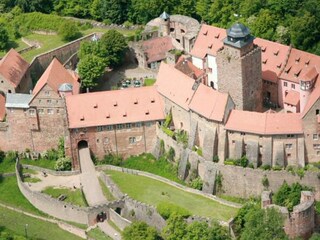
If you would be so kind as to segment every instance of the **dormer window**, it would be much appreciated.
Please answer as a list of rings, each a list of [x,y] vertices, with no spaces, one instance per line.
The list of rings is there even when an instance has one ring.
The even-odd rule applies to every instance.
[[[291,67],[292,66],[288,67],[285,71],[286,75],[287,74],[290,72],[291,68]]]
[[[127,113],[125,111],[123,114],[123,117],[127,117]]]
[[[95,103],[94,108],[98,108],[98,104],[96,104]]]
[[[80,121],[84,121],[85,119],[83,115],[80,119]]]
[[[153,98],[151,98],[151,103],[155,103],[155,99]]]
[[[279,68],[280,69],[282,65],[282,63],[278,63],[280,64],[277,64],[277,68]]]
[[[138,99],[135,99],[134,102],[134,104],[138,104]]]
[[[211,44],[207,47],[210,49],[212,49],[213,44]]]
[[[300,57],[297,57],[295,60],[296,63],[299,63],[300,61]]]
[[[115,100],[113,103],[114,108],[115,107],[117,106],[117,102]]]
[[[273,53],[275,54],[273,55],[278,56],[279,52],[279,50],[278,50]]]
[[[310,59],[309,59],[305,61],[305,65],[308,66],[310,62]]]
[[[220,35],[219,33],[215,35],[215,38],[218,39]]]
[[[110,118],[110,113],[107,113],[106,116],[106,118]]]
[[[203,32],[203,35],[207,36],[208,32],[208,30],[207,30]]]
[[[294,76],[297,77],[300,75],[301,69],[300,69],[298,70],[294,73]]]
[[[264,46],[265,47],[261,47],[262,52],[265,52],[266,51],[266,47]]]
[[[268,60],[269,59],[265,59],[261,62],[264,64],[266,64]]]
[[[146,110],[145,113],[145,115],[149,115],[149,110]]]

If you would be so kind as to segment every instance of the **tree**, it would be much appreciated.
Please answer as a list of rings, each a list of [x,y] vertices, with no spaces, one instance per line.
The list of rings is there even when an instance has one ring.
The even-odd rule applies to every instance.
[[[199,15],[203,21],[208,22],[209,22],[210,18],[208,8],[209,10],[212,3],[212,0],[198,0],[196,4],[196,11],[197,15]]]
[[[125,53],[127,49],[127,43],[125,38],[122,34],[115,30],[110,30],[104,34],[101,38],[98,43],[99,45],[99,49],[100,53],[99,54],[105,58],[107,62],[109,67],[114,67],[119,66],[122,62],[124,58]]]
[[[177,214],[172,214],[168,220],[167,221],[167,225],[163,228],[162,233],[163,238],[167,240],[173,240],[184,239],[185,236],[187,232],[187,224],[182,216]]]
[[[184,237],[183,236],[183,240],[191,240],[189,239],[196,240],[210,240],[209,235],[210,237],[210,230],[208,224],[204,222],[194,222],[189,225],[188,225],[186,229],[186,233]]]
[[[260,240],[270,239],[277,240],[281,240],[288,239],[283,229],[284,219],[280,212],[279,212],[274,208],[269,208],[265,209],[261,209],[249,212],[246,216],[246,221],[243,233],[242,232],[240,240],[253,240],[251,239]]]
[[[93,17],[97,20],[103,20],[107,19],[111,21],[113,23],[120,24],[124,22],[127,18],[128,3],[124,0],[94,0],[91,6],[90,12]]]
[[[176,4],[173,10],[173,11],[175,14],[179,14],[188,16],[197,18],[198,16],[196,14],[196,0],[180,0],[179,4]]]
[[[84,88],[91,88],[97,85],[97,83],[100,78],[103,74],[105,70],[106,64],[105,66],[105,61],[101,58],[97,56],[93,55],[87,55],[82,58],[78,64],[78,71],[80,76],[81,82],[81,87]]]
[[[59,31],[58,30],[60,36],[61,36],[63,40],[67,41],[71,41],[76,39],[82,36],[77,26],[74,22],[66,21],[68,22],[65,22],[60,26]]]
[[[7,30],[4,24],[2,23],[0,23],[0,50],[6,50],[8,46],[9,42],[9,35]]]
[[[130,226],[126,227],[122,233],[122,236],[124,240],[155,240],[159,239],[159,237],[156,229],[153,227],[148,226],[146,223],[142,222],[133,222]]]
[[[231,237],[227,228],[225,227],[223,227],[216,222],[213,222],[211,228],[210,227],[209,239],[212,240],[231,240]]]

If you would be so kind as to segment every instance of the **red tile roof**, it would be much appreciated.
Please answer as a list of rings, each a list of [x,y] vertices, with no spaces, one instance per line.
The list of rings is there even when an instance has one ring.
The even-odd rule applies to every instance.
[[[218,92],[210,87],[204,85],[200,83],[196,83],[194,80],[173,67],[165,63],[161,63],[159,71],[157,76],[157,80],[155,84],[160,94],[169,99],[184,109],[188,111],[190,109],[195,112],[211,120],[222,121],[224,116],[224,113],[228,98],[228,94]]]
[[[147,57],[147,62],[149,63],[153,62],[160,61],[166,58],[166,53],[171,50],[175,48],[172,42],[172,38],[169,36],[165,36],[167,37],[162,37],[154,38],[144,41],[143,40],[142,47],[143,51],[146,53]]]
[[[192,60],[185,58],[187,57],[181,56],[175,66],[176,70],[177,69],[186,75],[190,77],[195,79],[195,80],[204,75],[205,73],[204,71],[196,67],[191,61]]]
[[[274,82],[277,82],[278,77],[285,66],[288,56],[290,52],[290,47],[274,42],[273,42],[259,38],[255,38],[254,43],[261,47],[262,53],[262,77],[265,81],[266,80]]]
[[[302,122],[300,118],[300,114],[294,113],[271,113],[267,112],[263,113],[244,111],[236,110],[232,110],[225,127],[227,130],[240,132],[257,134],[262,135],[272,135],[295,134],[303,134]]]
[[[285,95],[284,103],[289,104],[295,106],[297,106],[299,104],[300,100],[300,93],[296,91],[291,90],[289,91],[288,92],[286,96]]]
[[[67,113],[68,111],[69,128],[78,128],[99,126],[140,122],[148,121],[163,120],[165,117],[163,110],[163,102],[156,89],[153,85],[149,87],[131,88],[121,90],[98,92],[74,95],[67,96],[66,99]]]
[[[6,112],[5,103],[5,95],[4,97],[1,93],[0,96],[0,121],[3,121],[5,117]]]
[[[280,76],[281,79],[286,80],[293,82],[298,83],[300,79],[305,77],[310,71],[311,69],[315,67],[320,70],[320,56],[319,56],[299,50],[295,49],[292,49],[286,66],[284,70]]]
[[[301,115],[302,118],[307,114],[312,107],[320,98],[320,80],[318,75],[318,78],[313,89],[312,93],[311,93],[308,101],[306,105],[303,110],[302,114]]]
[[[159,71],[157,76],[157,80],[155,84],[159,93],[165,97],[169,99],[186,110],[189,110],[189,104],[194,93],[194,91],[192,88],[195,83],[194,79],[189,77],[178,70],[171,66],[162,62],[160,66]]]
[[[11,49],[4,57],[0,62],[0,73],[5,79],[9,81],[9,83],[16,87],[19,85],[22,79],[26,73],[30,65],[22,58],[20,54],[13,49]]]
[[[41,77],[38,81],[36,85],[33,90],[33,93],[34,97],[38,94],[43,87],[47,84],[55,91],[58,92],[58,90],[61,84],[65,83],[69,83],[73,85],[73,94],[77,94],[79,93],[80,85],[77,76],[72,74],[66,69],[63,66],[56,58],[54,58]]]
[[[225,110],[227,104],[228,98],[228,94],[224,93],[221,93],[213,89],[212,88],[202,84],[200,84],[195,93],[189,106],[190,109],[195,112],[210,120],[220,121],[219,122],[223,121]]]
[[[226,36],[226,30],[224,29],[211,26],[204,24],[202,24],[201,28],[197,37],[195,43],[191,52],[191,56],[192,55],[199,58],[203,58],[208,54],[215,56],[216,56],[218,50],[223,47],[223,40]]]

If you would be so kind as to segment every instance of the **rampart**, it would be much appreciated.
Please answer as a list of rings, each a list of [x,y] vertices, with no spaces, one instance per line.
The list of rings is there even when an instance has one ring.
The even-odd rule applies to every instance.
[[[47,52],[34,57],[30,65],[30,72],[32,73],[32,77],[33,81],[38,80],[44,72],[45,70],[49,65],[54,57],[58,59],[61,63],[65,63],[69,58],[79,50],[80,44],[82,41],[86,41],[90,40],[95,33],[93,33],[88,35],[71,42],[68,43],[60,47],[54,49]]]
[[[300,237],[304,239],[308,239],[314,231],[315,227],[315,217],[314,200],[314,196],[312,192],[306,191],[301,192],[301,197],[300,204],[293,207],[293,212],[289,213],[286,208],[282,212],[285,218],[284,229],[286,233],[290,239],[294,239]],[[269,196],[268,200],[269,204],[264,204],[266,205],[262,207],[271,207],[273,206],[279,208],[284,208],[274,205],[272,205],[271,194],[264,192],[262,194],[262,200],[267,200],[265,196]]]

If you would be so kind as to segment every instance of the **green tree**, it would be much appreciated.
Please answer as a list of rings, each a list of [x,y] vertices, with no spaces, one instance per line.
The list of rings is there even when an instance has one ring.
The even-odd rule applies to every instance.
[[[255,36],[259,36],[259,37],[272,40],[274,38],[276,26],[277,24],[276,20],[273,15],[269,10],[262,10],[252,23],[249,26]]]
[[[97,85],[97,83],[100,78],[103,74],[105,70],[106,64],[105,66],[105,61],[101,58],[94,55],[87,55],[81,59],[78,65],[78,71],[80,76],[81,82],[81,87],[84,88],[91,88]]]
[[[187,226],[185,237],[184,235],[183,240],[191,240],[189,239],[196,240],[210,240],[209,235],[210,237],[210,230],[208,224],[204,222],[198,222],[196,221]]]
[[[279,212],[274,208],[269,208],[265,209],[261,209],[249,212],[246,216],[246,221],[243,233],[242,232],[240,240],[253,240],[251,239],[260,240],[270,239],[277,240],[281,240],[288,239],[283,229],[284,219],[280,212]]]
[[[179,14],[188,16],[196,18],[198,17],[196,13],[196,0],[179,0],[181,1],[177,4],[175,6],[173,10],[173,11],[175,14]]]
[[[159,237],[156,229],[153,227],[148,226],[146,223],[142,222],[133,222],[130,226],[126,227],[122,233],[122,236],[124,240],[155,240],[159,239]]]
[[[216,222],[213,222],[211,228],[208,230],[210,231],[209,235],[209,239],[212,240],[231,240],[231,237],[227,228],[225,227],[223,227]]]
[[[162,233],[162,237],[167,240],[173,240],[184,239],[185,236],[187,232],[187,224],[182,216],[177,214],[172,214],[168,220],[167,221],[167,225],[163,228]]]
[[[71,41],[76,39],[82,36],[77,26],[74,22],[71,22],[67,21],[69,22],[64,22],[60,27],[58,33],[59,31],[59,35],[63,38],[62,39],[66,41]]]
[[[240,12],[243,17],[247,17],[246,18],[258,13],[263,8],[265,4],[265,0],[245,0],[241,2],[240,8]]]
[[[113,23],[120,24],[124,22],[127,19],[128,1],[122,0],[94,0],[91,6],[90,12],[93,18],[97,20],[103,20],[107,19],[111,21]]]
[[[9,35],[5,25],[6,24],[0,23],[0,50],[6,50],[8,48],[9,40]]]
[[[212,0],[198,0],[196,3],[196,11],[197,15],[199,15],[202,21],[209,22],[210,18],[208,8],[209,10],[212,3]]]

